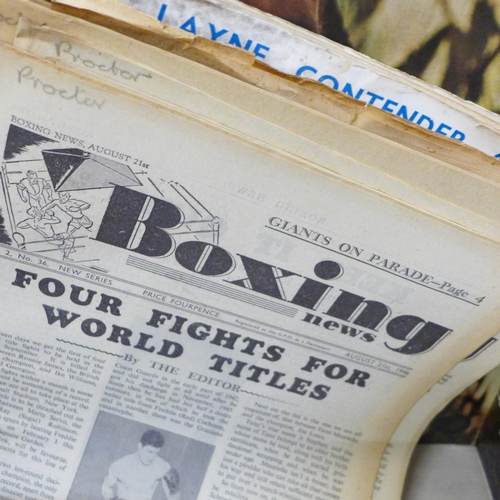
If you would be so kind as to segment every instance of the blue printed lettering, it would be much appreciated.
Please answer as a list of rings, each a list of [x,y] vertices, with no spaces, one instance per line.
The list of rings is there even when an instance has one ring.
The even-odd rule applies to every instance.
[[[445,136],[447,136],[447,132],[452,130],[452,127],[449,126],[444,123],[442,123],[436,128],[435,132],[436,132]]]
[[[325,81],[329,81],[332,82],[333,86],[332,84],[334,90],[338,90],[339,86],[339,84],[338,80],[334,77],[330,75],[324,75],[318,79],[319,82],[324,83]]]
[[[452,139],[455,139],[459,141],[463,141],[465,139],[466,135],[462,132],[458,130],[455,130],[451,136]]]
[[[196,25],[196,21],[194,16],[190,18],[184,23],[180,26],[180,29],[185,30],[183,31],[189,32],[195,35],[197,34]]]
[[[359,89],[359,90],[354,97],[356,98],[354,99],[360,99],[363,94],[365,90],[363,88]]]
[[[346,83],[342,89],[341,91],[346,94],[354,98],[354,95],[353,91],[352,86],[350,83]]]
[[[372,92],[367,92],[367,95],[371,96],[371,98],[368,102],[368,104],[373,105],[374,105],[377,100],[384,100],[384,98]]]
[[[398,106],[396,105],[400,104],[395,101],[387,99],[382,108],[382,110],[383,110],[393,114],[394,110],[393,106]]]
[[[209,23],[211,34],[211,40],[216,40],[221,37],[225,34],[229,32],[227,31],[229,30],[223,29],[218,32],[214,24],[210,23]]]
[[[250,50],[251,47],[253,43],[253,40],[249,39],[248,39],[243,48],[239,35],[237,33],[233,33],[228,43],[229,45],[233,45],[243,49],[246,50]]]
[[[267,54],[265,52],[269,52],[270,48],[262,44],[258,43],[254,49],[253,51],[256,57],[258,57],[264,59],[266,58]],[[262,51],[266,51],[264,52],[260,52]]]
[[[158,14],[157,18],[161,23],[164,19],[167,8],[167,4],[163,3],[160,8]]]
[[[230,45],[232,45],[242,48],[242,45],[238,34],[234,33],[233,33],[228,43]]]
[[[317,72],[317,71],[314,67],[310,66],[301,66],[296,72],[296,76],[302,76],[304,72],[309,71],[313,72],[315,75]]]
[[[362,97],[364,93],[369,97],[368,104],[374,105],[379,101],[385,101],[381,107],[382,110],[391,113],[408,121],[414,123],[430,130],[434,130],[434,121],[429,116],[422,114],[417,110],[413,111],[410,117],[407,105],[402,105],[398,108],[399,102],[387,98],[370,91],[365,92],[365,89],[361,88],[354,94],[353,86],[351,82],[346,82],[340,91],[358,100]],[[445,123],[441,123],[435,131],[440,134],[462,142],[466,136],[463,132],[456,130],[449,136],[449,132],[451,132],[452,127]],[[318,71],[315,67],[307,65],[303,65],[295,72],[296,76],[302,76],[308,78],[312,78],[316,76]],[[316,79],[320,82],[330,86],[335,90],[339,90],[339,81],[332,75],[326,74]],[[500,160],[500,153],[494,157]],[[313,73],[309,76],[307,73]]]
[[[427,122],[428,124],[427,128],[428,130],[432,130],[434,126],[434,124],[433,120],[429,117],[425,115],[421,115],[421,116],[416,123],[421,126],[424,127],[424,122]]]
[[[397,111],[396,115],[408,121],[413,122],[417,116],[418,115],[418,111],[414,111],[411,116],[412,117],[408,117],[407,108],[405,105],[402,105],[400,109]]]
[[[342,92],[356,99],[360,99],[364,92],[364,89],[359,89],[357,93],[354,96],[354,94],[351,83],[347,82],[342,89]]]

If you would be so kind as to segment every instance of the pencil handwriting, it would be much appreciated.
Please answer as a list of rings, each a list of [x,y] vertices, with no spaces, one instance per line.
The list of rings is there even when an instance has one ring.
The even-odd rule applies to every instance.
[[[58,57],[70,56],[72,63],[79,64],[89,69],[95,69],[104,73],[110,73],[125,80],[132,80],[136,82],[142,77],[151,79],[153,74],[139,71],[135,73],[123,68],[119,67],[119,63],[115,58],[111,63],[107,62],[100,62],[88,57],[84,57],[76,51],[71,43],[67,41],[62,41],[54,44]]]
[[[86,91],[77,85],[70,89],[66,88],[59,88],[49,83],[45,82],[33,75],[34,71],[31,66],[24,66],[22,69],[18,70],[18,83],[32,85],[33,89],[38,89],[51,96],[55,96],[70,101],[74,101],[81,105],[91,108],[95,107],[101,110],[105,103],[105,100],[97,100],[90,97]]]

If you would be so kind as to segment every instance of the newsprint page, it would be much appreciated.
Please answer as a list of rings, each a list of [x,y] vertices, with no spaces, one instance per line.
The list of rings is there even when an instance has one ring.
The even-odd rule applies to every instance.
[[[445,91],[403,74],[353,50],[234,0],[119,0],[125,4],[152,16],[165,24],[177,27],[187,33],[203,37],[231,46],[243,49],[253,54],[255,58],[285,73],[315,80],[343,93],[427,129],[472,146],[488,154],[500,159],[498,144],[498,117],[482,108],[461,100]]]
[[[136,500],[257,499],[370,500],[380,459],[391,434],[414,403],[458,362],[499,332],[499,244],[410,208],[338,176],[321,174],[305,162],[159,104],[151,105],[1,45],[0,136],[3,150],[1,177],[0,346],[1,354],[0,499]]]

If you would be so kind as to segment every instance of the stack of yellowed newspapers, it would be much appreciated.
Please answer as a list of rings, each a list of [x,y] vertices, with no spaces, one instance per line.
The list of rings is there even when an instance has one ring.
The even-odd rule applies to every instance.
[[[147,15],[115,0],[0,0],[0,148],[3,152],[0,176],[0,353],[0,499],[103,500],[286,500],[400,500],[408,462],[417,440],[434,415],[454,396],[500,362],[500,221],[499,120],[495,115],[346,50],[229,0],[158,2]],[[284,67],[272,63],[282,37],[309,51]],[[255,38],[229,22],[245,14]],[[161,22],[176,8],[180,13],[174,27]],[[202,18],[209,37],[199,36]]]

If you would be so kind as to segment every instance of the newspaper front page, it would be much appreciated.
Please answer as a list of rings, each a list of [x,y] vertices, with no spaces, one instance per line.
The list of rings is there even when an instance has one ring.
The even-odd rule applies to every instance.
[[[389,444],[382,461],[373,497],[385,500],[400,499],[407,467],[411,454],[418,439],[434,415],[455,395],[498,364],[500,346],[496,344],[497,339],[493,338],[488,341],[475,353],[467,358],[465,362],[460,364],[429,391],[415,406],[398,427]],[[101,51],[91,50],[88,46],[84,47],[76,40],[48,30],[47,25],[39,29],[25,24],[19,31],[16,46],[26,47],[32,53],[54,58],[58,55],[57,47],[65,47],[65,54],[76,54],[80,56],[78,61],[82,66],[85,61],[100,61],[100,66],[93,64],[88,70],[99,76],[104,70],[114,67],[131,74],[135,72],[142,75],[154,90],[158,89],[158,75],[152,72],[140,72],[140,66],[134,66],[124,60],[107,55],[107,60],[102,50],[111,48],[111,36],[106,38],[107,45],[100,43]],[[210,113],[210,106],[202,103],[191,93],[188,98],[192,101],[191,109],[200,109],[206,115]],[[116,75],[111,73],[114,82],[123,83],[123,76],[116,70]],[[168,84],[164,81],[161,89],[167,92]],[[72,36],[80,35],[73,25]],[[133,57],[130,51],[133,44],[129,43],[129,57]],[[141,89],[145,86],[137,85],[133,88]],[[267,133],[261,123],[262,132]],[[101,65],[106,61],[106,66]]]
[[[0,137],[3,141],[1,286],[2,414],[0,461],[0,492],[4,498],[89,498],[149,500],[155,498],[369,499],[382,450],[395,427],[413,403],[457,362],[498,331],[498,245],[404,207],[344,179],[315,173],[308,165],[161,105],[149,105],[2,46]]]

